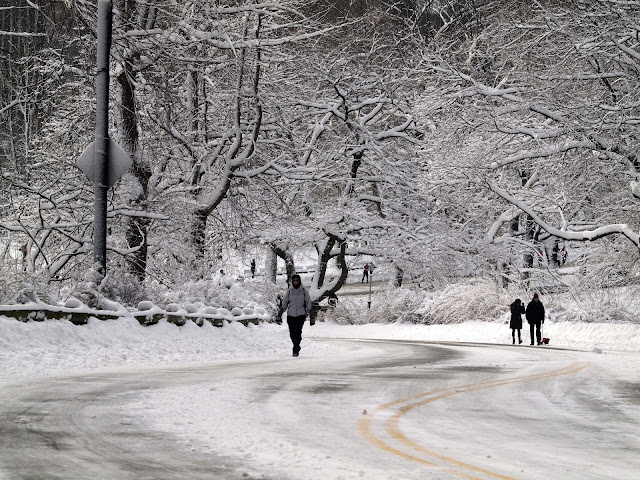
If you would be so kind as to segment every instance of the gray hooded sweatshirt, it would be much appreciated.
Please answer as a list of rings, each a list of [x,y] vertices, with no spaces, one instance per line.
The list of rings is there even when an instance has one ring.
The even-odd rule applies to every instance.
[[[305,289],[301,284],[298,288],[291,287],[285,295],[282,305],[282,310],[287,309],[287,315],[292,317],[305,316],[311,312],[312,305],[309,293]]]

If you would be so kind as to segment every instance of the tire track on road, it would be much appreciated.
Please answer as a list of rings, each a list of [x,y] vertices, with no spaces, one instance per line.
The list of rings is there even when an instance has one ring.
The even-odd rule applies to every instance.
[[[471,480],[483,480],[478,474],[495,479],[506,480],[516,480],[515,478],[461,461],[426,448],[413,441],[403,434],[399,426],[399,422],[402,417],[417,407],[439,400],[460,394],[512,384],[534,381],[576,373],[588,367],[590,363],[583,363],[575,362],[565,367],[538,374],[514,377],[498,380],[478,382],[460,386],[438,389],[399,399],[379,406],[369,415],[358,420],[357,428],[362,437],[378,448],[411,461],[434,467],[440,467],[447,473]],[[394,413],[384,421],[385,431],[394,440],[428,458],[429,460],[404,451],[391,445],[380,438],[373,433],[372,427],[376,414],[384,413],[398,406]],[[473,473],[457,470],[455,468],[463,469]]]

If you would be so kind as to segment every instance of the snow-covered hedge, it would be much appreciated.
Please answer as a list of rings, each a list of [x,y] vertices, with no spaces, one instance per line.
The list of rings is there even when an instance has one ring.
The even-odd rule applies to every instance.
[[[327,319],[343,324],[361,324],[373,322],[405,322],[425,324],[454,324],[470,321],[483,321],[508,323],[510,316],[510,304],[518,297],[527,305],[536,291],[540,293],[549,321],[608,322],[631,322],[640,323],[640,286],[630,286],[622,288],[600,288],[587,290],[577,286],[569,286],[560,293],[553,293],[543,290],[524,290],[513,286],[504,290],[493,278],[486,277],[463,283],[452,284],[437,292],[426,292],[413,286],[408,288],[389,288],[373,295],[371,309],[367,308],[366,297],[342,297],[336,309],[325,314]]]

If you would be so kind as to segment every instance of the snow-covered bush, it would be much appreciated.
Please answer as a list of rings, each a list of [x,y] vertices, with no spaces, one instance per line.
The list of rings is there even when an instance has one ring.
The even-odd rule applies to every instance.
[[[420,323],[420,316],[415,313],[423,303],[426,294],[421,290],[406,288],[395,288],[391,287],[375,294],[372,299],[371,310],[367,306],[366,302],[361,298],[343,296],[334,309],[326,312],[322,317],[340,324],[360,324],[372,322],[407,322]]]
[[[264,282],[252,282],[248,283],[238,282],[229,277],[223,277],[219,275],[212,275],[210,278],[171,287],[157,285],[152,288],[154,301],[160,305],[174,303],[186,309],[188,304],[202,305],[202,307],[221,307],[230,311],[235,307],[255,309],[259,307],[275,311],[275,301],[278,290],[275,285]]]
[[[180,306],[178,304],[172,303],[166,304],[165,311],[171,313],[175,313],[179,311],[180,310]]]
[[[603,322],[629,322],[640,323],[640,285],[630,285],[625,287],[609,288],[595,288],[585,289],[577,286],[570,288],[568,292],[551,296],[545,305],[549,312],[550,318],[554,321]]]
[[[67,308],[74,308],[72,309],[80,308],[84,307],[83,303],[79,300],[73,297],[69,297],[66,301],[64,306]]]
[[[420,323],[435,324],[446,324],[459,323],[471,320],[494,321],[504,318],[509,311],[509,306],[518,295],[518,293],[503,289],[492,278],[479,278],[481,279],[465,283],[453,284],[427,298],[416,313],[421,317]],[[524,293],[520,292],[520,298],[526,298]]]
[[[343,324],[355,324],[373,322],[406,322],[428,324],[443,324],[458,323],[470,320],[499,321],[507,321],[511,302],[519,296],[522,300],[528,298],[528,293],[522,291],[504,290],[491,278],[482,278],[475,281],[462,284],[452,284],[437,292],[428,292],[414,288],[389,288],[373,295],[370,311],[363,299],[344,297],[333,311],[328,311],[325,318]]]
[[[151,310],[155,308],[155,305],[150,301],[142,301],[140,302],[139,302],[137,307],[138,311],[146,311]]]
[[[116,273],[108,273],[104,280],[100,283],[99,292],[102,296],[122,305],[132,306],[145,299],[146,296],[145,289],[136,276],[126,272],[118,272]]]

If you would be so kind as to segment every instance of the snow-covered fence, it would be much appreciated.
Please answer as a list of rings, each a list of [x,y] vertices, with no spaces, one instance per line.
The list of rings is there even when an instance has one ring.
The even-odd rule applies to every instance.
[[[116,312],[97,310],[93,311],[79,310],[73,308],[56,306],[49,306],[45,304],[39,304],[36,306],[35,305],[16,305],[0,306],[0,315],[1,315],[21,321],[43,321],[49,319],[62,319],[67,320],[76,325],[83,325],[87,323],[90,316],[101,320],[112,320],[120,318],[122,316]]]
[[[190,320],[201,327],[205,321],[215,326],[220,327],[224,326],[224,322],[237,322],[246,326],[272,320],[270,315],[263,308],[236,307],[230,310],[224,308],[206,307],[202,310],[192,308],[188,305],[181,307],[171,303],[164,309],[153,306],[150,302],[142,302],[137,311],[131,312],[117,312],[105,310],[93,310],[81,304],[74,306],[52,306],[41,303],[35,304],[0,306],[0,315],[22,321],[43,321],[49,319],[62,319],[67,320],[76,325],[86,325],[90,317],[100,320],[113,320],[129,316],[133,317],[142,325],[146,326],[156,324],[163,320],[181,327]]]
[[[209,306],[199,309],[196,305],[188,303],[182,306],[173,303],[166,306],[164,310],[157,307],[150,302],[145,302],[139,303],[137,312],[132,312],[132,315],[143,325],[153,325],[164,319],[169,323],[173,323],[179,326],[183,325],[188,321],[192,321],[201,326],[206,321],[210,323],[214,326],[221,327],[224,325],[224,321],[241,323],[246,326],[250,323],[257,325],[262,322],[271,320],[271,315],[264,309],[260,307],[255,308],[247,307],[235,307],[230,310],[220,307],[213,307]]]

